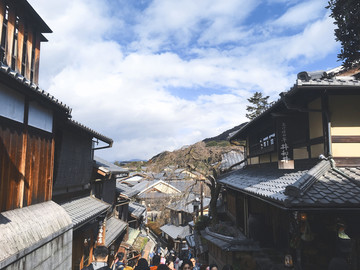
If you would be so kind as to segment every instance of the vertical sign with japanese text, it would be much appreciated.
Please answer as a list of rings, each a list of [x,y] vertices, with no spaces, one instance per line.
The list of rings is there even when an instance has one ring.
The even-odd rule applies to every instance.
[[[294,167],[293,154],[293,149],[291,145],[291,139],[289,136],[289,126],[288,121],[285,120],[287,119],[280,119],[278,120],[277,129],[277,141],[278,139],[277,147],[278,159],[279,169],[293,169]]]

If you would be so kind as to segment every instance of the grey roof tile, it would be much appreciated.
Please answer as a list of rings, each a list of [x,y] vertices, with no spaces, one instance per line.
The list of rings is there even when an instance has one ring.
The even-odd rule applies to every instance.
[[[118,173],[126,173],[130,172],[126,169],[120,167],[99,157],[95,156],[94,155],[94,160],[96,163],[96,165],[95,166],[100,169],[107,173],[117,174]]]
[[[109,247],[126,229],[127,227],[127,223],[115,217],[112,217],[107,220],[106,221],[106,225],[105,242],[105,246]]]
[[[145,212],[146,211],[146,207],[145,206],[135,202],[130,202],[129,205],[129,211],[131,214],[132,215],[136,217],[136,218],[140,218]]]
[[[91,220],[96,217],[105,212],[109,209],[111,205],[93,197],[90,196],[82,198],[63,203],[61,205],[69,215],[71,218],[75,229],[81,226],[87,222],[87,221]]]
[[[351,181],[347,178],[334,171],[330,168],[323,172],[317,175],[316,179],[298,198],[293,195],[287,195],[285,192],[286,186],[293,185],[313,167],[309,165],[306,170],[301,164],[295,162],[295,170],[281,170],[277,169],[276,165],[266,164],[251,166],[239,170],[222,176],[219,181],[227,187],[233,189],[252,194],[259,197],[282,204],[288,207],[352,207],[356,206],[360,208],[360,187]],[[353,175],[360,174],[360,168],[343,168],[344,172],[351,171]]]

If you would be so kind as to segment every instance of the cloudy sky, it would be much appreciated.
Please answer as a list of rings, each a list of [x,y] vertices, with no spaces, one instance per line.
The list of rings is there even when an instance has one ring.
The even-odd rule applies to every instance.
[[[220,133],[245,121],[247,99],[256,91],[261,91],[275,101],[279,93],[288,90],[294,83],[298,72],[330,69],[339,65],[336,56],[340,49],[334,38],[333,32],[334,26],[325,7],[328,0],[110,0],[28,0],[54,32],[46,35],[49,41],[42,44],[40,71],[40,86],[71,107],[74,119],[113,139],[115,143],[111,149],[97,151],[97,155],[109,160],[149,159],[154,155],[165,150],[174,150]]]

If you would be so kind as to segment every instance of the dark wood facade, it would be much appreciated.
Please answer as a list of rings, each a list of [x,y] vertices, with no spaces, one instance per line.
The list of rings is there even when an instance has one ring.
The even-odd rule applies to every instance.
[[[51,33],[52,31],[25,0],[12,1],[0,0],[0,56],[0,60],[10,67],[13,70],[19,73],[32,82],[36,84],[38,83],[39,73],[40,51],[40,43],[47,40],[43,37],[42,33]]]

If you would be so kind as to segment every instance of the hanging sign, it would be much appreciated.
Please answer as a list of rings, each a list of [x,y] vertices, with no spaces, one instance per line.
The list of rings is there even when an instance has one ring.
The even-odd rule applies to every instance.
[[[286,120],[287,119],[280,119],[278,120],[277,131],[277,135],[278,141],[277,145],[278,161],[278,168],[281,169],[294,169],[293,150],[290,139],[289,134],[289,126]]]

